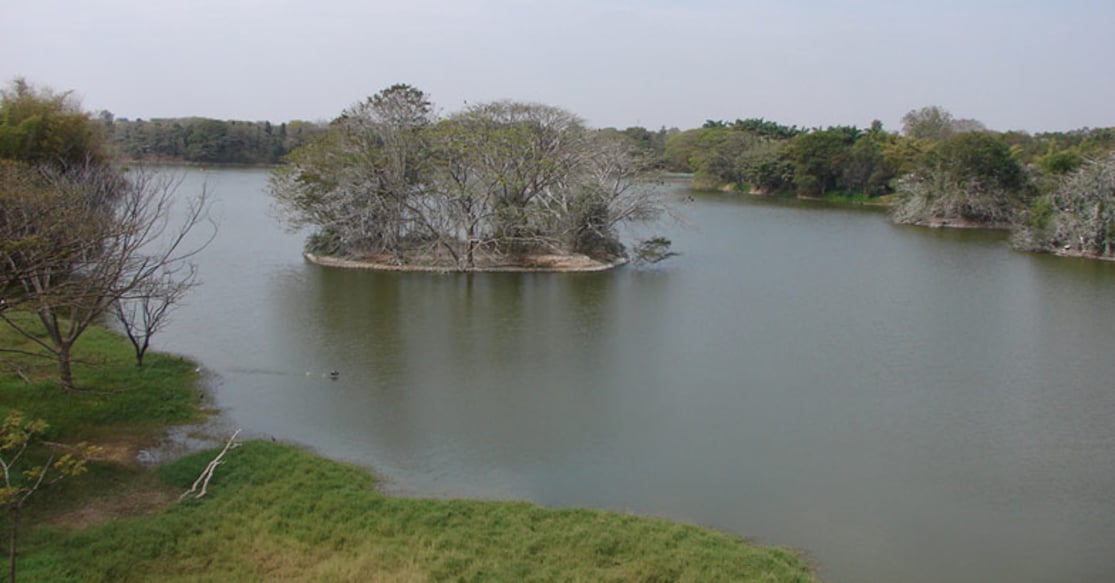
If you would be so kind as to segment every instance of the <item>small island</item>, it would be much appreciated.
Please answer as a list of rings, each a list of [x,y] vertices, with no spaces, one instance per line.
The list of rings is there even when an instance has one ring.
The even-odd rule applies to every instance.
[[[290,228],[313,228],[305,248],[308,261],[338,267],[416,271],[601,271],[627,262],[628,250],[619,240],[618,227],[625,222],[655,219],[668,210],[649,179],[653,161],[622,134],[588,129],[580,118],[560,108],[540,104],[505,101],[477,104],[444,118],[437,118],[425,93],[408,85],[395,85],[345,110],[320,138],[292,152],[287,164],[273,171],[270,188],[282,217]],[[659,257],[669,253],[659,244],[652,246]]]

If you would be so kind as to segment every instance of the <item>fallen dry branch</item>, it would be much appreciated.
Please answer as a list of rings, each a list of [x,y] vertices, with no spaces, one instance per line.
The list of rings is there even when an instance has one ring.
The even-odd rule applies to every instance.
[[[184,492],[179,498],[179,501],[196,492],[194,498],[200,498],[205,496],[207,492],[207,487],[217,466],[223,463],[222,458],[229,450],[239,445],[234,442],[241,430],[237,429],[228,440],[220,453],[212,460],[208,463],[206,467],[188,491]]]

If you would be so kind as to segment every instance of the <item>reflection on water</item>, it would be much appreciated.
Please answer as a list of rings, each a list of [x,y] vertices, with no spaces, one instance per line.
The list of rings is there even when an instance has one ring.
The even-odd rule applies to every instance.
[[[804,548],[828,581],[1099,581],[1115,571],[1115,439],[1112,342],[1115,265],[1018,254],[1006,249],[1002,234],[895,227],[878,213],[702,194],[687,208],[691,228],[669,227],[680,257],[650,269],[627,268],[596,274],[399,274],[326,269],[301,262],[299,237],[284,233],[266,215],[263,172],[209,172],[225,220],[218,238],[202,257],[203,284],[163,338],[164,346],[196,357],[223,378],[216,397],[233,422],[251,431],[303,443],[329,456],[374,466],[394,490],[417,494],[529,499],[543,504],[606,507],[706,524],[771,543]]]

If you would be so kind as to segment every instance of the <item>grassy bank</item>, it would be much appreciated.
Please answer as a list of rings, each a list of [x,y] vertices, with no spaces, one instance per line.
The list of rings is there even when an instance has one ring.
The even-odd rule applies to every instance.
[[[549,510],[525,503],[395,498],[378,493],[367,471],[319,458],[291,446],[251,441],[228,453],[207,498],[176,503],[158,515],[127,519],[71,533],[41,530],[26,561],[28,580],[75,581],[259,581],[268,580],[351,581],[812,581],[800,559],[791,551],[754,547],[735,537],[669,522],[589,510]],[[184,491],[213,455],[204,451],[159,469],[160,476]]]
[[[0,355],[0,416],[13,409],[22,410],[31,417],[42,418],[51,425],[46,438],[55,441],[110,441],[127,439],[136,442],[150,442],[162,434],[168,424],[198,421],[203,417],[198,406],[199,394],[195,364],[181,357],[155,353],[141,369],[135,366],[134,354],[127,340],[103,328],[92,327],[80,339],[74,350],[74,381],[81,390],[68,394],[59,387],[57,361],[47,357],[29,356],[26,352],[42,352],[42,348],[0,323]],[[22,326],[35,327],[35,320],[28,314],[17,318]]]
[[[295,447],[268,442],[249,442],[228,452],[204,499],[177,501],[213,456],[213,451],[191,455],[152,471],[124,455],[95,462],[88,474],[58,483],[31,502],[21,545],[20,580],[31,581],[726,581],[805,582],[814,580],[803,560],[793,551],[753,546],[740,538],[692,526],[604,511],[544,509],[528,503],[400,498],[381,494],[368,471],[317,457]],[[21,408],[52,423],[52,440],[90,439],[99,443],[144,443],[168,424],[199,417],[193,364],[172,356],[152,355],[150,365],[136,370],[126,341],[99,329],[83,341],[78,383],[88,392],[67,396],[52,382],[50,361],[6,354],[0,378],[0,409]],[[6,331],[0,331],[0,347],[23,345]]]

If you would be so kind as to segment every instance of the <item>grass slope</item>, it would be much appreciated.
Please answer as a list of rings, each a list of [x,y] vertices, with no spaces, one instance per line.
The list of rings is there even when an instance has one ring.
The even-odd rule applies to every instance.
[[[692,526],[604,511],[544,509],[527,503],[397,498],[376,492],[372,477],[364,470],[313,456],[294,447],[266,442],[249,442],[227,454],[206,498],[176,503],[159,515],[126,519],[68,534],[58,531],[41,531],[23,562],[26,581],[695,581],[814,582],[799,555],[784,549],[755,547],[738,538]],[[205,451],[160,468],[161,477],[185,491],[214,453]]]
[[[57,361],[47,357],[38,357],[12,352],[0,352],[0,417],[13,409],[23,410],[29,417],[42,418],[52,426],[46,438],[66,441],[107,439],[114,436],[158,435],[169,424],[201,420],[198,401],[196,365],[180,357],[154,353],[141,369],[135,366],[134,353],[126,339],[103,328],[92,327],[79,339],[74,352],[74,375],[79,391],[68,394],[59,387]],[[28,352],[43,352],[41,348],[0,323],[0,348]],[[36,321],[28,315],[19,315],[21,325],[35,327]]]

